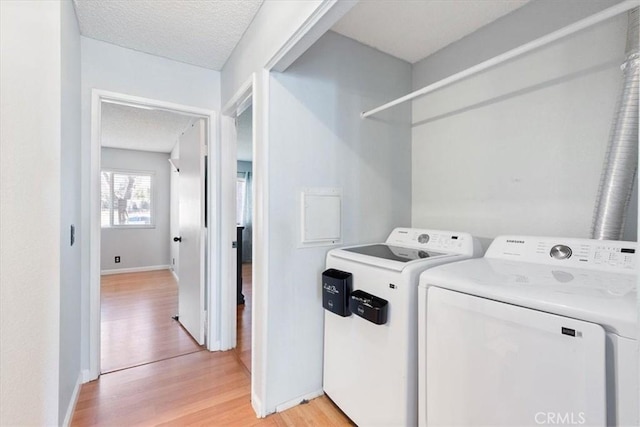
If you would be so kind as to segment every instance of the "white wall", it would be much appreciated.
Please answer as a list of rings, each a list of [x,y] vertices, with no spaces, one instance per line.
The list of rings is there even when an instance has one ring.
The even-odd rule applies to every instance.
[[[260,8],[249,27],[225,64],[222,71],[222,105],[224,106],[254,72],[264,67],[267,63],[323,2],[322,0],[306,0],[304,1],[265,1]]]
[[[89,284],[89,214],[90,192],[89,183],[91,151],[91,90],[94,88],[214,110],[220,110],[220,73],[210,70],[135,51],[87,38],[81,36],[82,82],[82,150],[81,154],[82,170],[82,215],[81,244],[83,254],[82,261],[82,281]],[[82,336],[83,340],[83,366],[87,367],[89,363],[89,296],[87,291],[82,298],[83,320]]]
[[[60,330],[61,162],[61,107],[70,107],[61,97],[61,4],[56,2],[1,1],[0,6],[0,119],[1,152],[0,157],[0,320],[0,425],[56,425],[59,421]],[[65,50],[73,46],[65,44]]]
[[[325,265],[327,247],[298,249],[299,210],[299,191],[306,187],[341,187],[343,194],[343,244],[383,241],[393,227],[410,224],[410,151],[409,104],[396,109],[388,122],[359,119],[360,112],[410,91],[411,65],[329,31],[283,74],[273,73],[270,82],[269,228],[272,238],[269,242],[269,276],[267,336],[269,344],[267,359],[267,402],[263,402],[269,413],[281,404],[322,390],[323,316],[320,277]]]
[[[106,169],[118,169],[153,173],[152,184],[152,214],[154,218],[154,228],[101,228],[101,271],[161,266],[169,266],[170,262],[170,166],[168,153],[147,152],[143,151],[118,149],[103,147],[101,151],[101,168]],[[116,255],[121,257],[121,262],[117,264],[113,261]]]
[[[622,15],[534,52],[463,81],[413,102],[412,165],[412,226],[465,230],[482,237],[490,238],[506,233],[588,237],[601,169],[621,77],[620,67],[625,49],[626,16]],[[459,70],[470,56],[478,59],[477,51],[490,56],[503,50],[505,40],[522,43],[553,21],[565,24],[579,15],[591,13],[585,6],[594,7],[594,2],[533,2],[517,12],[448,47],[414,67],[414,84],[421,85]],[[603,1],[597,7],[607,6]]]
[[[74,394],[79,391],[81,368],[81,300],[82,288],[80,278],[80,200],[80,148],[80,35],[74,8],[71,1],[63,1],[62,6],[62,52],[62,74],[61,101],[62,127],[61,150],[61,179],[60,280],[60,345],[59,424],[72,415]],[[76,241],[71,247],[70,238],[70,225],[76,226]]]

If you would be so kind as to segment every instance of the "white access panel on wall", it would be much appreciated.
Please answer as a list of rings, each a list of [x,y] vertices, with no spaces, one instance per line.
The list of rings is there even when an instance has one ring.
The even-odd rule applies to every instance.
[[[461,425],[486,425],[499,426],[559,424],[577,424],[595,426],[606,426],[605,371],[605,332],[599,325],[430,286],[427,299],[426,376],[426,424],[430,426]]]
[[[341,230],[342,226],[341,219],[341,190],[332,188],[310,188],[302,190],[301,197],[301,246],[312,246],[333,245],[341,242]]]

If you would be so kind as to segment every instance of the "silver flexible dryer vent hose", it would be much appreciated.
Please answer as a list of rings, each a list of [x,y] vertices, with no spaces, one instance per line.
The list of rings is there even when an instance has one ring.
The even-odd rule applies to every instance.
[[[617,108],[610,133],[609,143],[601,176],[592,225],[591,233],[593,239],[608,240],[618,240],[622,238],[628,205],[631,197],[638,167],[638,126],[639,76],[640,63],[639,46],[639,8],[628,11],[628,22],[626,52],[626,59],[621,68],[624,74],[623,85],[618,101]]]

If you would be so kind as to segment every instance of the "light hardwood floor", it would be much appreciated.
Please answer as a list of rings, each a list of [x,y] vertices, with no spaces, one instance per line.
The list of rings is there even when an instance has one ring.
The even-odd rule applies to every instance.
[[[238,308],[238,348],[233,351],[212,353],[201,349],[192,353],[105,374],[97,380],[82,386],[77,405],[72,421],[72,426],[93,426],[168,425],[183,426],[187,425],[280,426],[346,426],[353,425],[328,398],[324,396],[282,412],[261,419],[257,419],[250,403],[251,287],[250,265],[245,267],[243,289],[247,304]],[[122,292],[121,299],[137,299],[138,293],[129,291],[126,285],[112,285]],[[135,273],[152,276],[156,273]]]
[[[103,276],[101,280],[101,369],[104,373],[203,350],[180,325],[171,317],[177,315],[177,284],[169,269],[148,272],[120,274]]]
[[[242,267],[243,283],[243,294],[245,298],[245,304],[237,306],[237,346],[234,350],[238,356],[241,362],[250,373],[251,369],[251,342],[252,334],[251,327],[252,315],[251,311],[252,303],[252,265],[249,263],[244,263]]]

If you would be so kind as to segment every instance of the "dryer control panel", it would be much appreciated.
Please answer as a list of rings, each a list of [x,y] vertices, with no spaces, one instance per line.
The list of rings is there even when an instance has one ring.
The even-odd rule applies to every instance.
[[[406,228],[395,228],[387,239],[385,243],[393,245],[437,252],[443,252],[479,256],[481,249],[479,242],[468,233],[437,230]]]
[[[507,259],[551,265],[563,265],[567,267],[582,268],[589,268],[608,271],[629,272],[635,272],[637,255],[637,243],[631,242],[569,238],[519,236],[499,236],[494,240],[485,254],[485,258]]]

